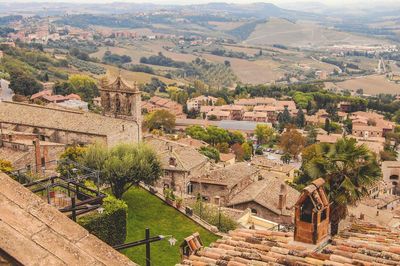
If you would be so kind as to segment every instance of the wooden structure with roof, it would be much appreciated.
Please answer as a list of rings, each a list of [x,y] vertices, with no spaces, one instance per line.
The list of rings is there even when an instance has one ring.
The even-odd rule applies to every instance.
[[[195,233],[184,239],[184,240],[180,246],[181,258],[184,259],[188,258],[192,255],[196,253],[198,251],[203,248],[203,244],[200,238],[200,236],[198,232]]]
[[[323,187],[325,182],[321,177],[310,184],[310,185],[304,188],[295,206],[295,225],[294,240],[305,243],[313,244],[317,244],[326,239],[329,234],[329,203]]]

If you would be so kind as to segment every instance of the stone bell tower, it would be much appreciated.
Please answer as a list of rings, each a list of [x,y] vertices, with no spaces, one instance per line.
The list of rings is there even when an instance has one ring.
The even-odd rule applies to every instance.
[[[135,121],[137,123],[139,131],[139,138],[141,139],[142,126],[141,103],[141,95],[138,86],[136,82],[131,85],[122,79],[121,75],[119,75],[112,83],[108,83],[106,79],[101,80],[100,85],[100,89],[101,104],[103,108],[103,115],[110,116],[123,119]]]

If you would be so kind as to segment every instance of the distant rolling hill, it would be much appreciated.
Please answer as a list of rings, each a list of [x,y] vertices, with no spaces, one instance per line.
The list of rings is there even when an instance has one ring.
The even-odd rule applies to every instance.
[[[265,23],[257,25],[254,30],[244,42],[245,44],[256,45],[268,45],[279,44],[294,47],[303,47],[324,46],[338,44],[350,44],[355,45],[359,44],[368,45],[387,43],[386,40],[359,35],[345,32],[338,31],[334,29],[325,27],[313,22],[307,21],[293,21],[277,18],[271,18]]]

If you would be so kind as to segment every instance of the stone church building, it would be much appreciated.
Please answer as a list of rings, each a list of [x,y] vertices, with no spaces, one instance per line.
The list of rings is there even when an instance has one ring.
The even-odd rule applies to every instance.
[[[28,104],[13,102],[0,101],[0,129],[10,131],[32,133],[37,134],[38,139],[42,141],[46,141],[68,145],[84,145],[92,143],[96,141],[104,142],[110,147],[122,142],[140,142],[142,137],[141,130],[140,93],[137,84],[129,85],[119,76],[115,81],[109,84],[106,82],[100,83],[100,92],[104,111],[103,115],[87,112],[48,107],[39,105]]]

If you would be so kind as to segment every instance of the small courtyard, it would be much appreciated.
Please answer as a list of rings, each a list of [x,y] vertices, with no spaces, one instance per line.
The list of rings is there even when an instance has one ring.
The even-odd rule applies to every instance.
[[[127,235],[126,242],[130,242],[142,239],[144,239],[145,227],[149,227],[151,236],[160,235],[172,235],[177,241],[176,246],[169,246],[168,237],[164,240],[157,242],[151,243],[151,253],[152,265],[172,266],[180,261],[180,257],[179,246],[184,239],[195,232],[199,232],[204,245],[207,246],[212,242],[218,239],[218,237],[197,224],[185,216],[163,202],[155,196],[140,188],[132,188],[124,194],[123,198],[128,205]],[[123,251],[129,258],[140,265],[145,265],[145,245],[134,247]]]

